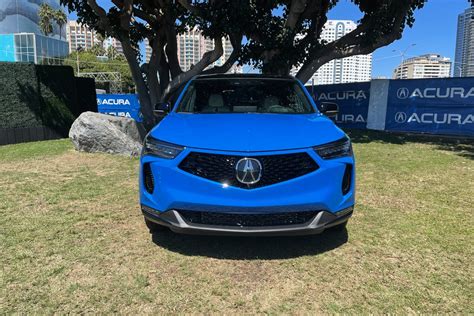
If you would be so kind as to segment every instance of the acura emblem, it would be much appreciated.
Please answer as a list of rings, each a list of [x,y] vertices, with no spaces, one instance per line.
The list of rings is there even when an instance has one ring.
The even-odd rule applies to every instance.
[[[407,120],[407,114],[404,112],[397,112],[395,115],[395,121],[398,123],[405,123]]]
[[[397,91],[397,97],[400,99],[405,99],[409,97],[409,91],[408,89],[403,87],[404,88],[399,88]]]
[[[252,158],[242,158],[237,162],[236,167],[236,177],[238,181],[244,184],[254,184],[258,182],[261,178],[262,166],[259,160]]]

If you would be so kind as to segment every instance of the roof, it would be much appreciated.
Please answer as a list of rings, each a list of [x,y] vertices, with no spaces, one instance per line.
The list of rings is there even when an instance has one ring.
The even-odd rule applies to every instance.
[[[253,73],[245,74],[234,73],[230,73],[228,74],[204,74],[198,75],[193,78],[198,79],[204,78],[209,79],[219,79],[240,78],[250,78],[269,79],[294,79],[294,77],[289,75],[277,75],[257,74]]]

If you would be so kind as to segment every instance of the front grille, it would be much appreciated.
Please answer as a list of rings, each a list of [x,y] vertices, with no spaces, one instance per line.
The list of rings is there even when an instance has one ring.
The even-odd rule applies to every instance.
[[[193,211],[184,211],[182,210],[178,213],[188,222],[194,224],[198,224],[218,226],[252,227],[267,226],[273,226],[292,225],[303,224],[313,219],[318,213],[318,211],[290,212],[267,214],[246,214],[224,213]]]
[[[245,184],[238,181],[236,177],[236,172],[235,168],[238,161],[245,157],[241,156],[214,154],[196,152],[192,152],[180,163],[179,168],[194,175],[198,176],[221,183],[227,183],[228,185],[247,189],[251,189],[265,186],[285,181],[305,175],[318,169],[319,167],[313,159],[306,153],[299,153],[259,156],[251,156],[259,161],[262,166],[261,178],[257,183],[251,184]]]

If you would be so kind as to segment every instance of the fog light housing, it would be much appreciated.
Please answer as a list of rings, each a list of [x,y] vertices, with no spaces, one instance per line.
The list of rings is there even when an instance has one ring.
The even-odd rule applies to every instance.
[[[342,181],[342,194],[345,195],[350,191],[352,182],[353,166],[352,164],[346,164],[346,165]]]
[[[150,163],[145,163],[143,166],[143,178],[144,186],[147,192],[151,194],[153,193],[155,184],[154,182],[153,174],[151,168]]]

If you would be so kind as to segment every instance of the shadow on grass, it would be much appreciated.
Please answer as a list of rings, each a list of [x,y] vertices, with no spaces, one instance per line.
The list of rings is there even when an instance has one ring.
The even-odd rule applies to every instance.
[[[408,143],[422,143],[434,145],[439,150],[451,151],[460,156],[470,159],[474,159],[474,138],[443,137],[430,135],[403,134],[365,130],[348,130],[345,132],[350,136],[353,143],[366,143],[377,142],[402,145]]]
[[[268,260],[293,258],[310,255],[317,255],[334,249],[346,243],[348,239],[348,233],[346,229],[341,230],[343,231],[329,230],[318,235],[291,237],[244,237],[210,236],[182,235],[174,233],[168,230],[156,233],[152,235],[152,240],[156,245],[177,253],[189,256],[202,256],[222,259],[241,260],[264,259]]]

